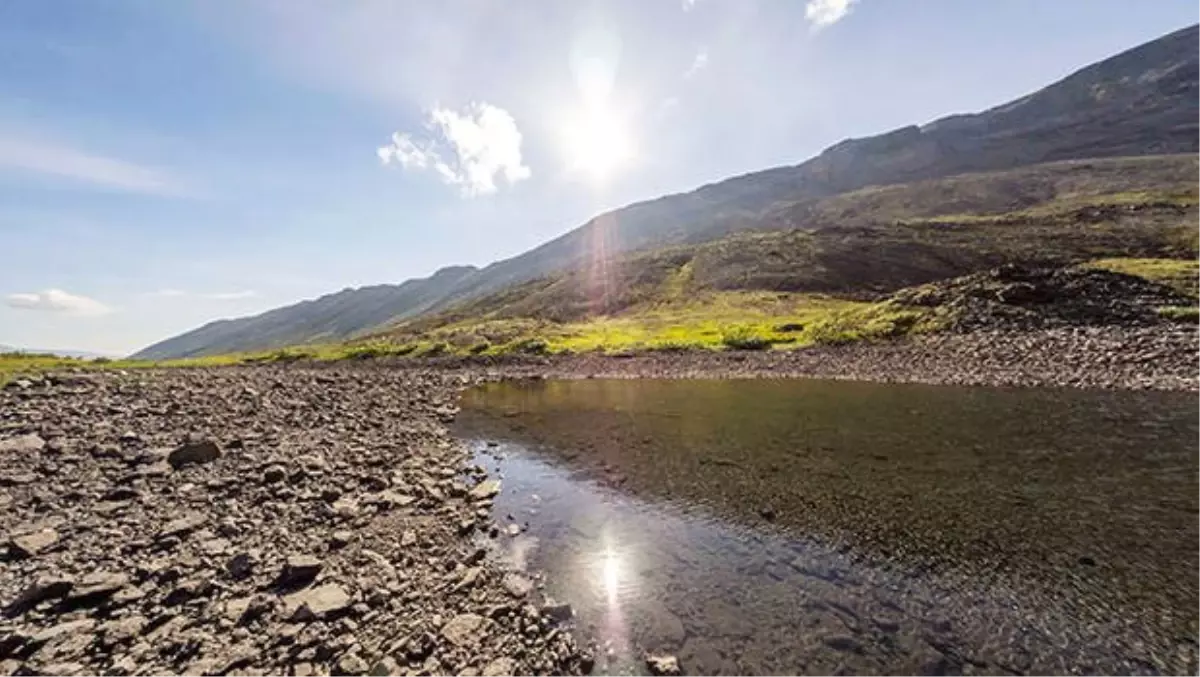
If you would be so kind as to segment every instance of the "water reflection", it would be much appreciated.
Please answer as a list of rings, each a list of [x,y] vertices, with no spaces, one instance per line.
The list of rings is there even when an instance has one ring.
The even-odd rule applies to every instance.
[[[677,652],[692,673],[871,672],[1143,672],[1195,670],[1196,582],[1196,397],[1187,395],[916,388],[857,384],[594,381],[485,389],[469,394],[460,422],[467,437],[506,440],[494,449],[476,442],[480,462],[505,476],[496,510],[527,527],[519,537],[502,539],[513,564],[547,572],[548,592],[576,607],[581,632],[603,648],[597,670],[614,673],[639,671],[644,650]],[[778,518],[768,523],[761,512],[769,503]]]

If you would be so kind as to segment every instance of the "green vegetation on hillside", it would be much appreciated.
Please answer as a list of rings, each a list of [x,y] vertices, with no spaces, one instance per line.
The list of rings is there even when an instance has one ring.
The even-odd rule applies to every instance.
[[[1095,260],[1082,264],[1086,267],[1105,270],[1140,277],[1169,286],[1181,293],[1193,297],[1200,296],[1198,277],[1200,273],[1200,263],[1195,259],[1184,260],[1151,258],[1107,258]]]

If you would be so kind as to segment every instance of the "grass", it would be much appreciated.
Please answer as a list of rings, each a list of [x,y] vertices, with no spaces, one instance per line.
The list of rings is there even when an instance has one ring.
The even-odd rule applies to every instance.
[[[1169,286],[1182,294],[1195,298],[1199,295],[1198,275],[1200,275],[1200,264],[1194,259],[1186,260],[1151,258],[1105,258],[1086,262],[1085,267],[1136,276]]]
[[[682,293],[677,285],[680,274],[669,275],[661,287],[671,292],[615,313],[559,322],[521,318],[457,319],[441,326],[414,324],[409,331],[391,335],[395,342],[433,341],[447,344],[449,353],[486,355],[650,351],[716,350],[758,350],[792,348],[821,343],[835,343],[895,336],[925,328],[930,311],[899,307],[892,304],[840,299],[818,294],[752,291],[710,291]]]
[[[1192,306],[1164,306],[1156,309],[1159,316],[1175,322],[1196,324],[1200,322],[1200,307]]]

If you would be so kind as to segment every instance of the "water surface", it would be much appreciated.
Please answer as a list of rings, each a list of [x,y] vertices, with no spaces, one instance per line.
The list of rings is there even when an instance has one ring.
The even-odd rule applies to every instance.
[[[1197,398],[1195,394],[967,388],[815,381],[583,381],[493,384],[467,392],[458,425],[482,464],[505,478],[496,516],[524,526],[521,536],[501,539],[512,566],[545,572],[548,593],[575,606],[580,634],[601,646],[598,672],[640,672],[643,651],[675,652],[690,673],[891,673],[1195,672],[1197,616]]]

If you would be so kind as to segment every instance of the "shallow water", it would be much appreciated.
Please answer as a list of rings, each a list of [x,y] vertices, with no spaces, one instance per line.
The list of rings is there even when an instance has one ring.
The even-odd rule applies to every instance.
[[[1193,394],[963,388],[814,381],[587,381],[494,384],[467,392],[457,426],[482,465],[504,477],[496,518],[523,525],[521,536],[500,538],[510,566],[545,573],[547,594],[573,604],[581,637],[598,645],[597,673],[641,672],[644,651],[676,653],[689,673],[986,673],[1195,672],[1197,615],[1197,396]]]

